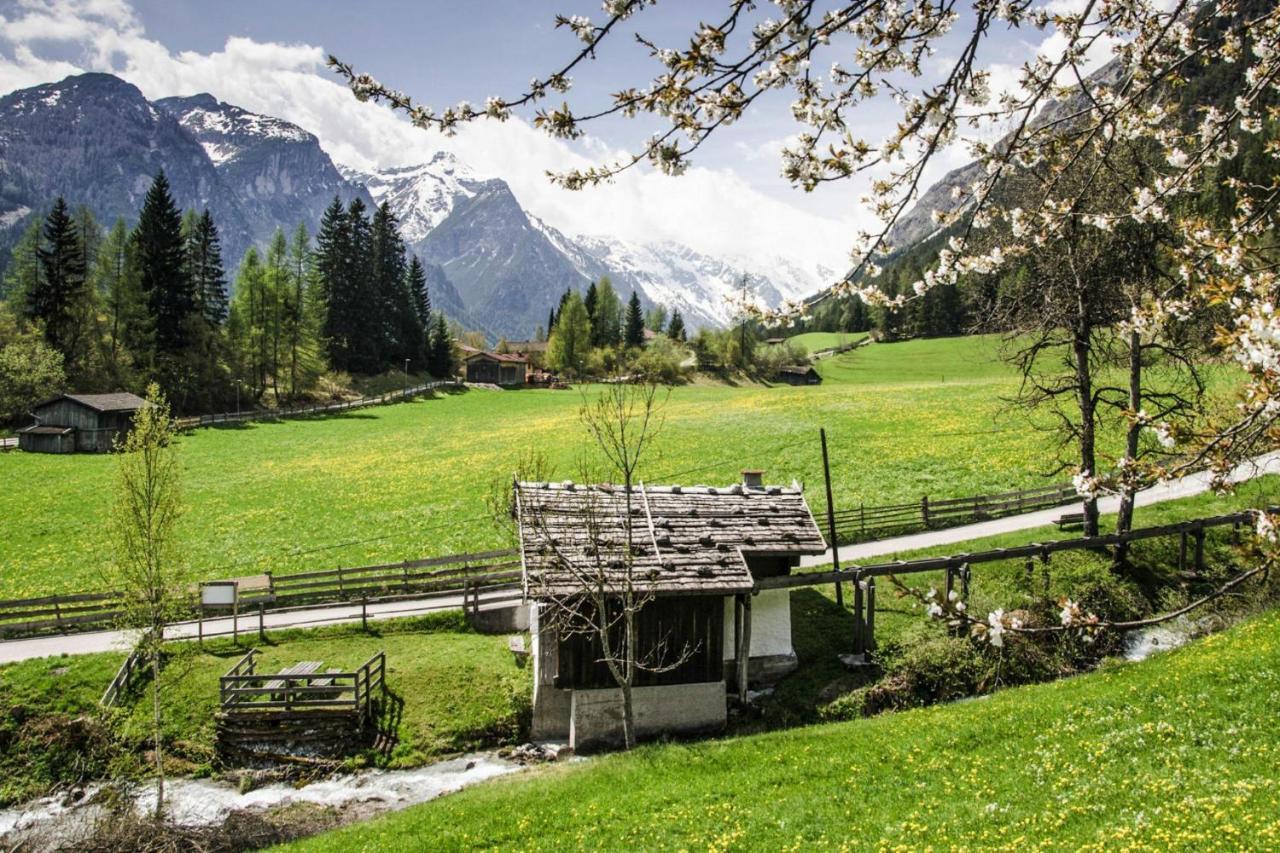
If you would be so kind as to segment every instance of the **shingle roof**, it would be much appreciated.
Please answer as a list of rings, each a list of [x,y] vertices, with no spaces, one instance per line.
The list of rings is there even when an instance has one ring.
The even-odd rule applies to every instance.
[[[63,394],[46,401],[36,408],[44,406],[62,399],[68,399],[100,412],[136,411],[148,404],[144,399],[134,394],[125,392],[102,394]]]
[[[735,485],[721,488],[676,486],[633,488],[631,497],[632,543],[632,578],[638,587],[656,594],[729,594],[751,590],[755,583],[742,554],[798,555],[823,553],[827,547],[798,485],[752,489]],[[625,575],[627,496],[623,487],[520,482],[516,485],[517,511],[527,594],[535,598],[565,595],[581,591],[582,575],[604,575],[607,583],[620,584]]]
[[[478,350],[473,350],[465,356],[464,360],[469,361],[475,358],[488,358],[499,362],[522,363],[527,363],[527,359],[524,355],[509,353],[500,353]]]

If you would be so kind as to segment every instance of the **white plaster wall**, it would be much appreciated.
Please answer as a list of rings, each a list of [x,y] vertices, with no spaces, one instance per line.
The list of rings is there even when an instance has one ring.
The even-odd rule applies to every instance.
[[[785,656],[794,655],[791,634],[790,603],[790,590],[764,590],[752,598],[752,613],[749,657]],[[724,660],[734,660],[734,599],[726,596],[724,623]]]

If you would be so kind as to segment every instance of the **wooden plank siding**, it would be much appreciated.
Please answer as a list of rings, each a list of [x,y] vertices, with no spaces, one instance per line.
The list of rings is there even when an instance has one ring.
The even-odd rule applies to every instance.
[[[682,664],[666,672],[637,671],[634,686],[648,686],[711,682],[723,680],[724,597],[718,596],[689,596],[654,599],[636,614],[637,659],[653,659],[659,668],[688,656]],[[565,689],[591,689],[616,687],[617,683],[603,659],[603,645],[599,636],[593,633],[571,635],[560,639],[554,687]],[[614,633],[614,647],[621,643],[621,624],[616,624]]]

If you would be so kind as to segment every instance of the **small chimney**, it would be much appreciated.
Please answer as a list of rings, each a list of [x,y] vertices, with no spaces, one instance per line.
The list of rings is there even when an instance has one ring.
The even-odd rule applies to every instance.
[[[742,469],[743,486],[748,489],[759,490],[764,488],[763,483],[763,477],[764,471],[756,469]]]

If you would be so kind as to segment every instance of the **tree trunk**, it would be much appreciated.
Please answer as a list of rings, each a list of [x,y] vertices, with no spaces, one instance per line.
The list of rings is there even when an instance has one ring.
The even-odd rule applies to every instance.
[[[163,818],[165,793],[165,773],[163,763],[161,690],[160,655],[159,641],[157,637],[157,645],[152,654],[152,686],[153,722],[153,744],[157,777],[157,794],[154,818],[158,823]]]
[[[1087,317],[1088,309],[1082,293],[1078,306],[1077,327],[1073,335],[1072,354],[1076,374],[1078,401],[1081,416],[1079,442],[1081,471],[1090,476],[1097,476],[1096,459],[1095,406],[1093,396],[1090,356],[1091,327]],[[1083,502],[1084,526],[1083,534],[1090,537],[1098,535],[1099,525],[1097,497],[1086,497]]]
[[[1142,403],[1142,359],[1141,340],[1138,332],[1134,331],[1129,334],[1129,409],[1136,414],[1141,409]],[[1132,530],[1137,488],[1137,483],[1133,478],[1125,477],[1121,485],[1122,490],[1116,525],[1116,533],[1124,533]],[[1136,419],[1130,421],[1126,432],[1125,461],[1131,464],[1136,461],[1139,447],[1139,439],[1143,426]],[[1116,550],[1116,563],[1123,563],[1127,554],[1127,543],[1121,543]]]

